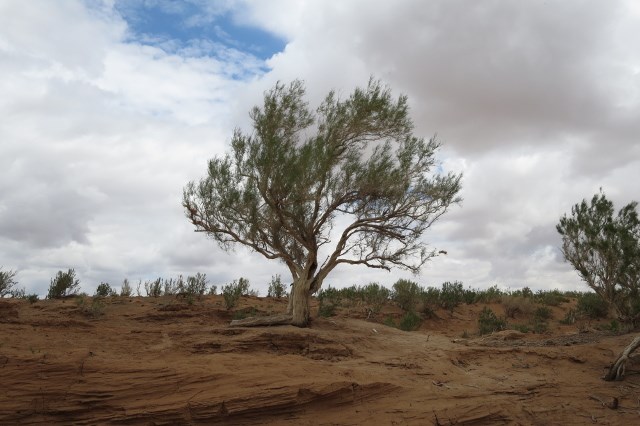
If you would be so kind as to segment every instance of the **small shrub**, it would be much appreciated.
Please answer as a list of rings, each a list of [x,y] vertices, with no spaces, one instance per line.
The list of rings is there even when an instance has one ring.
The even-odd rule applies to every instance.
[[[548,322],[545,320],[541,318],[537,317],[535,317],[532,322],[532,330],[534,333],[541,334],[546,333],[548,330]]]
[[[453,313],[455,307],[456,307],[462,303],[464,296],[464,291],[463,284],[457,281],[453,283],[446,282],[442,284],[442,288],[440,292],[440,302],[442,307],[447,310],[451,313]]]
[[[336,305],[331,303],[324,303],[320,301],[318,313],[319,316],[324,317],[331,317],[335,315]]]
[[[249,294],[250,293],[249,280],[244,278],[240,278],[236,281],[235,279],[232,283],[222,287],[222,292],[225,303],[226,309],[231,309],[236,306],[241,296]]]
[[[196,273],[196,276],[188,276],[185,284],[183,284],[182,291],[183,292],[190,296],[195,296],[199,297],[203,295],[206,291],[208,282],[206,278],[206,274]]]
[[[383,324],[386,326],[396,328],[396,326],[395,322],[391,316],[387,316],[384,321]]]
[[[96,288],[95,296],[101,297],[105,297],[114,296],[117,294],[111,287],[108,283],[106,283],[102,282],[102,283],[98,285],[97,290]]]
[[[567,325],[571,325],[575,324],[576,320],[576,311],[572,308],[568,310],[563,319],[559,321],[562,324]]]
[[[36,303],[39,299],[39,298],[38,294],[32,293],[34,294],[25,295],[24,298],[25,299],[31,304]]]
[[[549,307],[545,306],[541,306],[536,309],[534,313],[534,319],[542,320],[544,321],[548,320],[552,318],[552,311]]]
[[[154,281],[145,281],[144,286],[147,297],[158,297],[162,295],[163,289],[163,285],[162,278],[158,278]]]
[[[537,302],[545,305],[552,306],[559,306],[560,304],[568,302],[569,300],[563,293],[558,290],[545,291],[541,290],[536,293],[534,297]]]
[[[469,305],[473,304],[477,301],[478,295],[477,291],[473,289],[469,288],[464,290],[463,295],[463,300],[465,304]]]
[[[530,329],[528,325],[524,324],[513,324],[509,326],[514,329],[523,333],[529,333]]]
[[[494,312],[489,308],[485,306],[481,312],[479,316],[478,322],[479,330],[480,335],[491,333],[497,331],[504,330],[506,327],[506,321],[502,318],[498,318]]]
[[[59,271],[55,277],[51,279],[50,287],[48,292],[47,299],[63,298],[64,297],[77,294],[80,284],[79,280],[76,277],[74,269],[69,269],[67,272]]]
[[[120,296],[125,297],[130,297],[132,294],[132,289],[130,285],[129,280],[125,278],[121,287]]]
[[[287,293],[285,285],[281,281],[281,277],[278,273],[277,275],[271,277],[271,281],[269,284],[268,290],[267,297],[271,297],[280,298],[285,297]]]
[[[422,289],[420,296],[424,307],[428,307],[432,310],[440,305],[440,289],[432,287],[427,287],[426,289]]]
[[[18,288],[13,288],[10,293],[11,297],[13,298],[22,299],[26,297],[26,290],[23,286],[23,288],[17,289]]]
[[[12,270],[2,271],[2,267],[0,267],[0,297],[5,297],[6,295],[10,295],[14,290],[14,286],[18,283],[15,279],[17,272]]]
[[[208,294],[211,295],[217,295],[217,285],[212,285],[209,290]]]
[[[399,324],[399,328],[404,331],[413,331],[417,329],[420,325],[422,321],[419,315],[412,311],[408,311],[401,319]]]
[[[504,310],[506,318],[516,318],[516,316],[526,316],[530,314],[533,310],[534,306],[533,301],[529,298],[522,296],[518,296],[508,295],[502,297],[502,303]]]
[[[485,290],[478,290],[476,299],[476,303],[499,303],[504,293],[495,285]]]
[[[376,283],[370,283],[362,288],[363,297],[365,302],[371,307],[374,313],[378,313],[384,305],[389,299],[391,293],[389,289]]]
[[[399,279],[393,286],[393,300],[397,303],[399,307],[405,311],[413,311],[419,299],[422,292],[420,286],[416,283],[412,281],[404,279]]]
[[[87,301],[88,297],[84,295],[80,295],[76,297],[76,304],[85,315],[94,318],[98,318],[104,314],[105,306],[104,302],[99,298],[93,298],[90,304]]]
[[[591,292],[587,292],[578,297],[577,308],[578,313],[590,319],[595,319],[606,318],[608,315],[608,305],[606,301],[596,293]]]
[[[183,292],[185,288],[184,280],[181,274],[175,281],[173,278],[161,280],[164,290],[159,292],[158,296],[163,295],[161,294],[168,295],[174,295],[178,293]]]

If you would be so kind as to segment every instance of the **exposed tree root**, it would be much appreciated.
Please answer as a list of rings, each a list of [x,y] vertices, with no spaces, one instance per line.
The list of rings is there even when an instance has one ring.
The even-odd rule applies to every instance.
[[[291,325],[294,317],[290,314],[280,314],[278,315],[265,316],[257,317],[250,317],[242,319],[236,320],[231,320],[230,326],[248,327],[261,326],[286,325]]]
[[[637,336],[622,352],[615,361],[610,368],[607,374],[605,375],[604,380],[610,381],[615,380],[622,380],[625,373],[626,368],[626,364],[630,356],[634,351],[640,347],[640,336]]]

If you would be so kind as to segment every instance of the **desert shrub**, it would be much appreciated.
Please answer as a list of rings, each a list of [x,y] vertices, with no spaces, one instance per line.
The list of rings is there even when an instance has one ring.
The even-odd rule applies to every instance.
[[[33,294],[29,294],[24,297],[30,304],[36,303],[39,299],[39,298],[38,294],[32,293]]]
[[[339,290],[329,286],[325,289],[321,289],[317,294],[319,305],[318,315],[323,317],[327,317],[335,315],[335,311],[336,307],[340,304],[341,295]]]
[[[67,272],[59,271],[55,277],[51,279],[50,286],[48,292],[47,299],[54,299],[77,294],[80,284],[79,280],[76,277],[74,269],[69,269]]]
[[[249,280],[241,277],[237,280],[235,280],[231,283],[227,285],[222,287],[222,292],[225,303],[226,308],[230,309],[236,306],[241,296],[246,295],[251,293],[249,284]]]
[[[164,280],[160,279],[161,285],[163,289],[158,295],[159,296],[163,294],[166,295],[174,295],[185,291],[185,286],[183,278],[181,274],[179,277],[174,280],[173,278],[165,279]]]
[[[114,296],[117,294],[111,287],[108,283],[107,283],[101,282],[96,289],[95,296],[101,297],[105,297]]]
[[[582,315],[590,319],[606,318],[608,315],[608,305],[606,301],[596,293],[588,292],[578,296],[577,307],[577,312]]]
[[[499,303],[504,293],[495,285],[483,290],[477,290],[477,296],[475,302],[478,303]]]
[[[12,270],[3,271],[1,266],[0,269],[0,297],[4,297],[8,295],[12,295],[17,282],[15,279],[17,272]]]
[[[568,302],[569,300],[563,293],[556,289],[555,290],[547,291],[540,290],[536,293],[534,297],[537,302],[544,305],[553,306],[559,306],[560,304]]]
[[[217,293],[217,285],[212,285],[209,290],[208,294],[211,295],[216,295]]]
[[[287,293],[285,285],[281,282],[281,276],[278,274],[272,277],[269,284],[267,296],[270,297],[280,298],[285,297]]]
[[[454,283],[446,282],[442,284],[442,288],[440,292],[440,301],[441,305],[444,309],[449,310],[452,314],[455,307],[461,304],[464,298],[464,290],[462,282],[455,281]]]
[[[336,305],[332,303],[328,302],[323,303],[322,300],[319,304],[318,315],[322,317],[330,317],[335,315]]]
[[[104,302],[99,298],[93,298],[89,304],[88,300],[89,298],[85,295],[78,295],[76,298],[76,304],[85,315],[94,318],[98,318],[104,314],[105,306]]]
[[[153,281],[145,281],[144,286],[147,297],[158,297],[162,295],[163,291],[163,285],[162,278],[158,278]]]
[[[544,320],[548,320],[552,318],[552,311],[549,307],[545,306],[542,306],[537,308],[534,312],[534,317],[535,319]]]
[[[188,295],[195,296],[202,296],[206,292],[208,281],[207,283],[206,274],[196,273],[196,276],[188,276],[186,282],[182,287],[182,291]]]
[[[394,319],[391,317],[393,316],[387,316],[384,321],[383,324],[386,326],[396,328],[396,325]]]
[[[506,318],[515,318],[519,315],[526,316],[530,314],[533,311],[534,305],[533,301],[530,298],[522,296],[507,295],[502,297],[502,303],[504,310]]]
[[[502,318],[498,318],[494,312],[489,308],[485,306],[481,312],[478,319],[479,333],[481,335],[487,334],[496,331],[504,330],[506,327],[506,321]]]
[[[570,308],[565,315],[563,319],[558,322],[562,323],[560,324],[571,325],[575,324],[576,320],[576,312],[577,311],[572,308]]]
[[[132,289],[130,285],[129,280],[125,278],[121,287],[120,296],[126,297],[130,297],[132,294]]]
[[[463,295],[463,300],[465,304],[470,305],[475,303],[478,297],[478,292],[473,289],[469,288],[464,290]]]
[[[510,327],[515,330],[519,331],[523,333],[529,333],[530,329],[529,325],[525,324],[511,324]]]
[[[363,300],[363,295],[359,288],[355,285],[351,285],[353,286],[343,288],[339,290],[340,301],[341,305],[344,301],[348,301],[350,305],[352,305],[359,301]]]
[[[406,311],[413,311],[420,298],[422,292],[420,286],[416,283],[412,281],[404,279],[401,279],[393,284],[393,293],[392,298],[398,305],[402,309]]]
[[[417,329],[420,325],[422,321],[419,315],[412,311],[408,311],[401,319],[399,324],[399,328],[404,331],[412,331]]]
[[[388,301],[391,294],[390,290],[385,287],[380,285],[377,283],[370,283],[362,288],[361,290],[363,294],[364,301],[370,306],[375,313],[379,312],[384,304]]]

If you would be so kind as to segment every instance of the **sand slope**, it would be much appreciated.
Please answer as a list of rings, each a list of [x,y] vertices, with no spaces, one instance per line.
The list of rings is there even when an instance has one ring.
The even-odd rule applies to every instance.
[[[453,315],[441,311],[438,319],[426,321],[418,332],[406,332],[380,324],[385,315],[400,313],[391,306],[384,313],[368,319],[364,309],[343,309],[333,318],[316,318],[308,330],[293,327],[229,328],[233,313],[224,309],[220,295],[191,303],[168,296],[159,298],[108,298],[102,315],[95,319],[72,299],[30,303],[20,300],[0,299],[0,424],[183,424],[374,425],[533,424],[640,424],[640,380],[632,363],[626,379],[620,383],[600,380],[607,366],[633,336],[617,336],[594,331],[579,334],[576,326],[552,325],[550,334],[538,335],[507,331],[484,337],[473,335],[481,305],[461,306]],[[260,313],[281,312],[287,302],[273,299],[245,298],[238,309]],[[615,397],[620,401],[616,410],[603,405]],[[561,318],[563,308],[554,308],[554,314]],[[465,329],[472,334],[468,339],[460,337]]]

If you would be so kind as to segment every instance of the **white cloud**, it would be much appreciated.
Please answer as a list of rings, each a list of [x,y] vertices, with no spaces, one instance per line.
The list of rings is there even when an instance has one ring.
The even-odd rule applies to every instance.
[[[227,256],[202,235],[193,233],[179,206],[183,184],[206,173],[206,160],[225,151],[233,126],[248,127],[248,111],[277,80],[305,79],[312,105],[333,87],[345,95],[374,75],[410,97],[417,133],[429,137],[437,132],[444,145],[441,154],[444,169],[464,172],[463,204],[434,226],[425,239],[449,252],[428,264],[419,280],[429,286],[456,279],[476,287],[489,285],[573,288],[580,284],[576,275],[559,255],[555,223],[572,205],[601,188],[620,206],[638,197],[640,89],[639,16],[635,2],[444,1],[352,2],[299,1],[191,2],[205,10],[185,24],[214,25],[217,18],[230,12],[238,25],[255,25],[287,39],[287,47],[264,63],[251,55],[207,40],[180,41],[169,38],[136,37],[111,1],[13,1],[0,2],[0,170],[0,249],[5,267],[19,269],[20,282],[43,294],[56,270],[74,267],[90,293],[101,280],[119,284],[125,276],[133,280],[206,271],[218,285],[245,274],[265,293],[269,276],[286,270],[242,249]],[[326,281],[333,285],[363,284],[375,280],[389,285],[407,273],[340,267]],[[176,2],[157,2],[160,7],[176,7]]]

